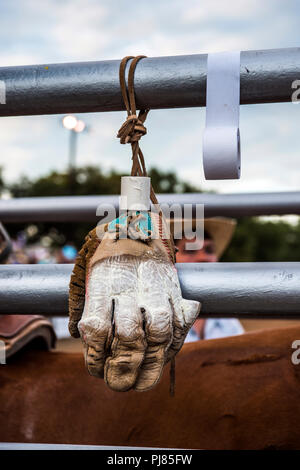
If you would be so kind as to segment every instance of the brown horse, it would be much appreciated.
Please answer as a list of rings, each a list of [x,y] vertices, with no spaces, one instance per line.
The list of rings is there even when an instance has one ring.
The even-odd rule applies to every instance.
[[[167,369],[160,384],[151,391],[140,393],[134,391],[119,393],[109,390],[102,380],[89,376],[86,372],[81,354],[70,353],[26,351],[13,357],[7,365],[0,365],[0,442],[22,442],[84,444],[214,449],[300,449],[300,365],[293,364],[291,359],[293,352],[292,343],[300,337],[300,326],[282,329],[260,331],[235,337],[191,343],[184,346],[176,360],[176,386],[175,397],[169,397],[169,377]]]

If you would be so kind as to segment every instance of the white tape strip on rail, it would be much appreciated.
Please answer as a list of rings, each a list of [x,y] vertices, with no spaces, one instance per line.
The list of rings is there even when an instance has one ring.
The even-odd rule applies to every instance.
[[[208,54],[207,65],[206,117],[206,126],[203,137],[203,161],[205,177],[208,180],[231,179],[240,179],[240,144],[239,121],[240,91],[240,51],[233,52],[224,52]]]

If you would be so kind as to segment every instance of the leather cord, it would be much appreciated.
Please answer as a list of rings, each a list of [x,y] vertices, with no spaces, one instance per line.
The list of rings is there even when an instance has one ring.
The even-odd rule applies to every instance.
[[[130,143],[132,150],[132,163],[131,176],[148,176],[146,169],[144,157],[139,145],[139,139],[148,132],[144,124],[148,114],[149,109],[140,110],[138,116],[137,113],[134,86],[134,75],[137,63],[147,56],[141,55],[138,56],[127,56],[122,59],[119,70],[119,78],[121,91],[127,114],[127,118],[119,130],[117,136],[120,140],[120,144],[125,144]],[[174,397],[175,391],[175,359],[174,356],[171,360],[170,369],[170,395]],[[155,204],[159,209],[158,201],[151,183],[150,190],[150,197],[153,204]],[[127,92],[125,72],[127,63],[132,59],[129,70],[128,77],[128,90]],[[176,252],[177,250],[172,235],[171,236],[174,254],[174,261]]]
[[[148,176],[147,174],[144,157],[139,145],[140,138],[147,133],[146,127],[144,125],[149,109],[140,110],[138,116],[137,114],[134,87],[134,74],[138,61],[147,56],[140,55],[136,57],[130,56],[123,58],[120,64],[119,73],[120,86],[124,102],[127,112],[127,118],[119,130],[117,136],[122,144],[130,143],[132,150],[132,163],[131,176]],[[150,197],[153,204],[159,204],[151,183],[150,192]],[[128,93],[127,91],[125,73],[127,62],[132,59],[129,70],[128,77]]]
[[[132,163],[131,176],[148,176],[146,168],[144,156],[139,145],[139,139],[148,132],[144,124],[150,109],[140,110],[138,116],[137,113],[134,86],[134,75],[137,64],[140,60],[147,56],[141,55],[138,56],[127,56],[122,59],[119,69],[119,79],[121,91],[127,114],[126,120],[122,125],[118,132],[117,136],[120,140],[120,144],[125,144],[130,143],[132,150]],[[171,261],[175,263],[177,248],[175,245],[172,234],[170,234],[170,238],[173,252],[171,255],[168,245],[162,240],[170,256]],[[150,198],[152,202],[157,208],[159,213],[162,214],[155,192],[151,183],[150,188]],[[125,72],[127,63],[132,59],[129,70],[128,77],[128,90],[127,92]],[[162,233],[162,224],[159,229]]]

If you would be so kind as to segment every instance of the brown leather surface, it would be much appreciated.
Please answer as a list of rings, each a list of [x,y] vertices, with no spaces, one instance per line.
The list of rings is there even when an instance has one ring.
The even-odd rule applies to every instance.
[[[291,355],[297,351],[290,346],[300,337],[300,325],[287,328],[269,329],[231,337],[189,343],[184,346],[176,361],[176,392],[173,398],[169,398],[169,379],[167,367],[160,383],[151,391],[143,393],[129,392],[117,393],[109,389],[103,381],[89,375],[85,369],[82,353],[35,352],[29,351],[10,362],[7,366],[0,366],[0,442],[17,442],[77,444],[115,446],[197,449],[254,450],[300,449],[300,365],[292,362]]]
[[[37,315],[0,315],[0,336],[6,338],[11,338],[19,333],[23,329],[31,323],[35,322],[39,319],[43,319],[44,317]]]
[[[41,340],[41,348],[49,350],[55,347],[56,336],[51,322],[41,315],[0,315],[0,340],[5,342],[5,353],[7,358],[10,357],[34,340],[39,339]]]

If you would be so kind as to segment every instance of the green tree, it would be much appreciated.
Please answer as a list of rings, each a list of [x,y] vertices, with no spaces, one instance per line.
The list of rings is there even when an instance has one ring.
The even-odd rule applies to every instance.
[[[21,177],[19,181],[6,187],[10,190],[13,197],[49,197],[75,195],[95,195],[99,194],[103,195],[116,194],[120,194],[120,185],[121,177],[125,174],[112,170],[108,173],[104,173],[99,167],[89,166],[76,168],[71,175],[68,173],[53,171],[49,174],[32,180],[25,176]],[[35,241],[42,236],[48,236],[57,244],[62,244],[65,242],[73,242],[79,247],[88,231],[93,228],[93,224],[81,223],[56,223],[55,226],[51,223],[36,223],[37,230],[31,240]],[[179,179],[175,172],[164,172],[152,167],[149,172],[154,189],[158,193],[191,192],[200,192],[199,188]],[[10,225],[10,231],[13,237],[18,232],[26,227],[20,224]]]
[[[255,217],[239,218],[233,239],[223,256],[221,261],[238,262],[275,261],[295,261],[300,260],[300,219],[296,227],[282,221],[278,222],[265,221]],[[99,167],[87,166],[75,169],[73,175],[66,173],[54,171],[47,175],[31,180],[27,177],[21,177],[16,183],[6,186],[0,170],[0,190],[9,189],[14,197],[32,197],[77,195],[120,194],[120,179],[123,174],[113,170],[106,174]],[[52,239],[54,244],[60,245],[66,242],[73,242],[79,247],[88,231],[93,228],[93,224],[81,223],[38,223],[36,233],[32,238],[33,242],[46,235]],[[199,188],[179,179],[174,171],[162,171],[152,167],[149,172],[154,189],[158,193],[174,193],[201,192]],[[10,232],[13,236],[18,232],[27,226],[23,224],[9,225]]]
[[[56,196],[77,195],[116,194],[120,194],[120,178],[125,174],[112,170],[105,175],[99,167],[89,166],[78,168],[71,174],[54,171],[47,175],[34,180],[30,180],[24,176],[17,182],[8,187],[14,197],[27,197]],[[154,189],[157,193],[192,192],[199,192],[200,188],[180,180],[174,172],[162,172],[155,168],[151,168],[149,172]]]
[[[255,217],[251,218],[247,217],[238,219],[235,233],[230,245],[222,257],[222,261],[251,262],[262,261],[266,262],[271,261],[296,261],[300,259],[300,220],[295,227],[286,222],[282,221],[277,222],[261,220]]]

